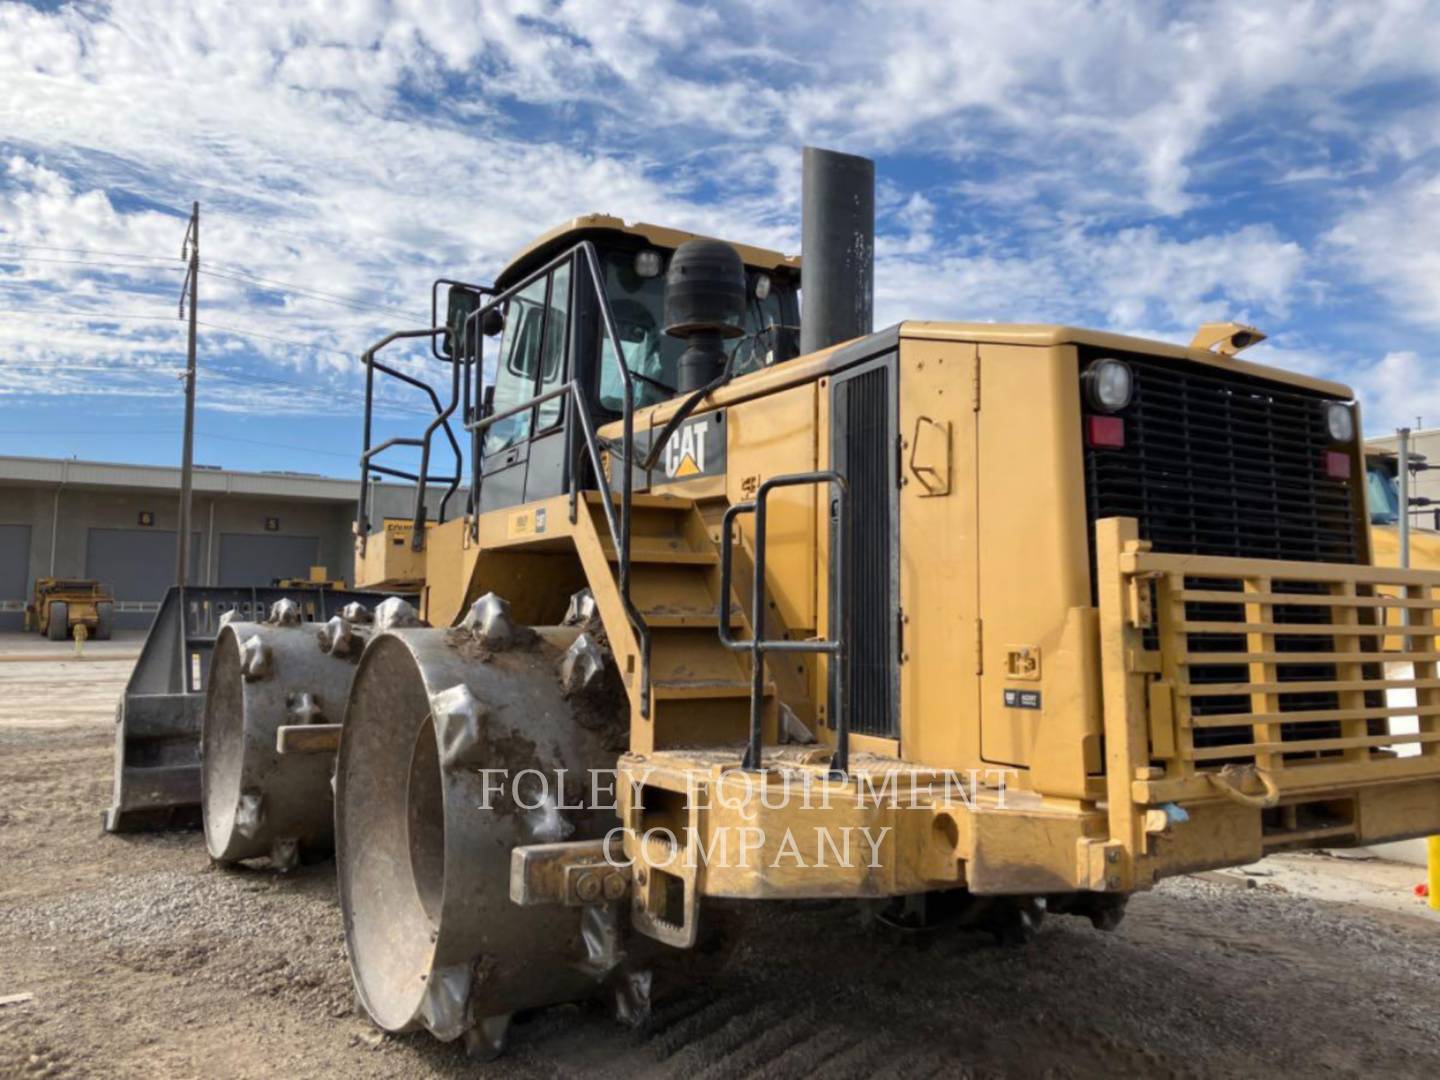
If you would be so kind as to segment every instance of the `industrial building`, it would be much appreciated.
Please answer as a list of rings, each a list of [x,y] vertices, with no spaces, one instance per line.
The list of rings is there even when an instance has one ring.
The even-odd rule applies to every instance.
[[[77,460],[0,456],[0,629],[19,629],[37,576],[94,578],[114,589],[117,628],[145,629],[176,572],[179,469]],[[310,474],[238,471],[201,467],[194,469],[190,583],[199,585],[260,586],[281,578],[308,576],[311,566],[325,566],[331,579],[354,583],[352,537],[359,482]],[[410,517],[413,510],[413,487],[375,483],[372,488],[371,518]],[[464,490],[451,497],[450,511],[464,506]],[[438,509],[440,489],[431,491],[430,514]]]

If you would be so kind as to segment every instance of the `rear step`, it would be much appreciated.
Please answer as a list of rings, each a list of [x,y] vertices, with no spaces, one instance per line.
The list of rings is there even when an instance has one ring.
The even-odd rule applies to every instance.
[[[632,564],[643,563],[703,566],[713,566],[718,564],[718,554],[713,551],[701,551],[686,547],[681,541],[641,536],[632,537],[630,559]],[[618,553],[610,541],[606,540],[600,544],[607,559],[612,562],[618,561]]]
[[[751,683],[747,680],[656,680],[652,685],[656,700],[696,700],[749,698],[751,694]],[[774,682],[766,682],[763,695],[768,698],[775,694]]]
[[[717,629],[719,625],[719,612],[713,609],[708,611],[680,611],[660,610],[642,611],[642,615],[647,625],[653,629]],[[731,613],[731,628],[744,628],[747,624],[738,608]]]

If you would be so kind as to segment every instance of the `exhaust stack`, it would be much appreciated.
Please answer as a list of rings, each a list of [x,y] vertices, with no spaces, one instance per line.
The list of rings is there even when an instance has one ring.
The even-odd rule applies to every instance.
[[[875,165],[871,159],[813,147],[803,149],[802,216],[801,350],[802,355],[873,332]]]

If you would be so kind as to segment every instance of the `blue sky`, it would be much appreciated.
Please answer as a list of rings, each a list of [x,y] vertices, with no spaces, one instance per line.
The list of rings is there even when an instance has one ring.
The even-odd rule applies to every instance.
[[[912,317],[1077,323],[1186,342],[1200,321],[1237,318],[1271,334],[1249,357],[1350,382],[1360,394],[1371,434],[1417,419],[1440,427],[1440,381],[1429,344],[1440,318],[1440,5],[1412,0],[1366,3],[1111,3],[1010,0],[1006,3],[736,4],[633,0],[245,4],[194,0],[183,15],[164,0],[104,4],[0,4],[0,452],[169,464],[178,458],[185,331],[176,316],[180,242],[191,200],[203,203],[198,462],[231,467],[354,475],[359,442],[359,351],[386,331],[427,322],[432,278],[487,280],[524,240],[574,213],[600,210],[792,251],[799,250],[799,147],[808,142],[875,156],[880,176],[877,325]],[[423,420],[413,398],[386,402],[379,432],[409,431]]]

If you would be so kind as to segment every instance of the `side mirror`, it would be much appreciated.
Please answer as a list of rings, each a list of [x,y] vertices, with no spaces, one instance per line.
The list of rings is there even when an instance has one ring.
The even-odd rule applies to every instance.
[[[457,348],[457,343],[461,343],[466,321],[481,306],[482,295],[474,289],[459,284],[451,285],[448,291],[446,325],[447,331],[443,336],[441,344],[441,354],[448,358],[460,354],[468,354],[468,349],[462,346]]]
[[[505,324],[504,314],[498,306],[487,311],[480,319],[480,330],[487,337],[495,337],[503,331]]]

